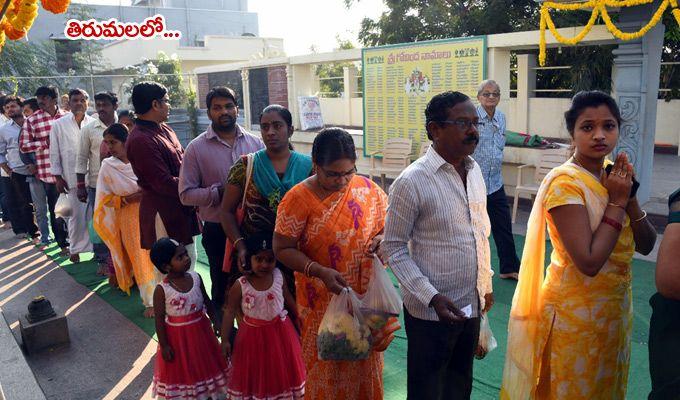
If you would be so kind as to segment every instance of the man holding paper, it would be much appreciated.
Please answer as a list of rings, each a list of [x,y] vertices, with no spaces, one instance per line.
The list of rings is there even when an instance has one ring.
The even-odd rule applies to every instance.
[[[493,303],[489,242],[490,224],[486,208],[486,191],[480,167],[471,157],[479,140],[479,117],[469,97],[459,92],[447,92],[434,96],[425,109],[427,136],[434,143],[425,155],[404,170],[391,186],[383,246],[390,265],[402,287],[405,310],[405,326],[408,339],[407,367],[408,399],[435,399],[469,398],[472,390],[473,357],[477,348],[481,314],[487,312]]]

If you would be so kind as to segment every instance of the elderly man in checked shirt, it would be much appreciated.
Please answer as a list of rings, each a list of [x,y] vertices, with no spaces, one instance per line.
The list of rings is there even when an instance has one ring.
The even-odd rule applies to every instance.
[[[469,398],[472,390],[473,357],[477,349],[481,314],[488,311],[493,303],[489,241],[490,226],[486,208],[486,193],[479,165],[470,157],[479,141],[479,117],[468,96],[458,92],[445,92],[432,98],[425,111],[427,135],[434,143],[425,155],[405,169],[391,186],[383,246],[389,264],[401,285],[404,298],[406,332],[408,339],[407,366],[407,381],[408,399],[448,399]]]
[[[497,109],[500,99],[500,87],[494,80],[486,80],[479,84],[477,97],[480,103],[477,107],[477,112],[479,119],[483,124],[480,128],[480,141],[472,157],[480,166],[487,190],[487,211],[490,217],[492,234],[495,242],[500,262],[500,278],[517,280],[520,264],[516,251],[513,237],[510,211],[507,198],[504,190],[502,172],[503,151],[506,139],[505,137],[506,121],[505,115]]]

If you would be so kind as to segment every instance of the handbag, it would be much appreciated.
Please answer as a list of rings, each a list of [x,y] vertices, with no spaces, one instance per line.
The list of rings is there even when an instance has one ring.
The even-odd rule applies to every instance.
[[[246,155],[247,164],[246,169],[245,185],[244,189],[241,204],[237,207],[235,215],[238,227],[240,227],[245,217],[245,203],[246,195],[252,175],[253,167],[253,153]],[[225,248],[225,253],[223,261],[222,271],[227,273],[231,272],[232,261],[235,248],[233,244],[229,238],[227,238]]]

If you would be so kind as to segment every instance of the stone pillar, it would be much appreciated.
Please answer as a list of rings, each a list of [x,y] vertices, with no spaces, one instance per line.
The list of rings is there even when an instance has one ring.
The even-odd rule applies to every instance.
[[[246,130],[250,131],[252,129],[251,112],[250,90],[249,83],[249,73],[248,69],[244,68],[241,72],[242,83],[243,93],[243,103],[244,115],[245,119],[244,123]]]
[[[640,186],[637,196],[641,204],[649,200],[651,188],[658,93],[660,78],[660,66],[665,27],[660,23],[639,40],[623,42],[613,52],[615,56],[612,74],[612,92],[619,105],[623,119],[618,143],[615,154],[621,151],[626,152],[633,163]],[[618,25],[624,31],[638,30],[651,19],[653,12],[660,6],[657,0],[651,5],[622,8]]]
[[[358,89],[357,84],[357,68],[353,67],[343,67],[343,94],[344,92],[343,100],[345,112],[345,120],[344,125],[348,126],[352,125],[352,116],[351,99],[356,96],[356,93]]]
[[[206,96],[210,89],[209,80],[209,74],[197,74],[197,95],[199,102],[199,108],[203,109],[207,108],[206,102],[205,100]]]
[[[298,113],[298,104],[296,91],[295,84],[295,76],[294,69],[291,64],[286,65],[286,70],[288,98],[288,108],[291,113],[294,126],[298,124],[299,120]]]
[[[507,102],[510,97],[510,51],[502,48],[488,48],[487,69],[487,78],[495,80],[499,84],[501,92],[501,105]]]
[[[516,103],[517,111],[516,115],[517,119],[515,126],[522,131],[528,133],[530,128],[529,117],[529,99],[534,96],[534,91],[536,83],[536,71],[535,69],[537,62],[535,54],[519,54],[517,57],[517,101]]]

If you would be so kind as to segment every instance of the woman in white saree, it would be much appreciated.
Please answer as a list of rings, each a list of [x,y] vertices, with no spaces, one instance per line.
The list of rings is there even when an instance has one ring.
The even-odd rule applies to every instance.
[[[104,140],[112,157],[105,158],[102,162],[97,184],[97,191],[93,223],[95,229],[110,250],[119,288],[128,294],[135,281],[139,289],[140,296],[145,307],[144,317],[153,317],[153,291],[160,279],[149,257],[149,252],[140,246],[139,209],[141,197],[141,190],[137,184],[137,179],[128,160],[125,145],[128,134],[127,127],[118,123],[110,126],[104,133]]]

